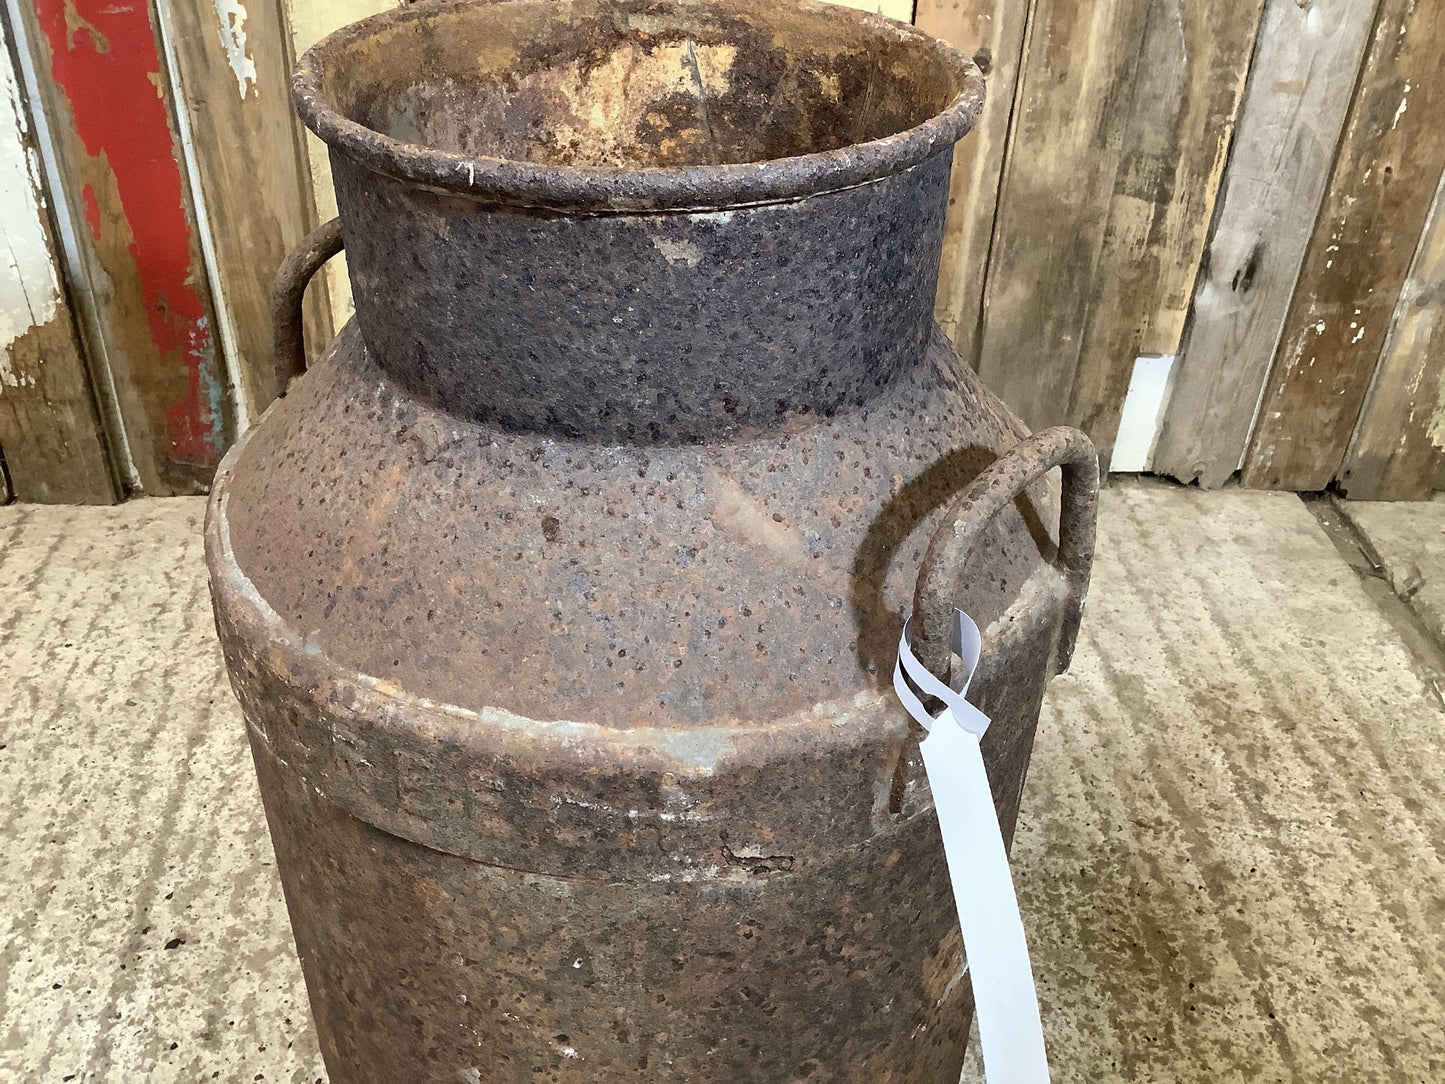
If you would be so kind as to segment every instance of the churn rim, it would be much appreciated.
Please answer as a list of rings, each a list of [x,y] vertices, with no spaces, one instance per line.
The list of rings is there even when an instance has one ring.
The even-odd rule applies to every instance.
[[[919,124],[890,135],[840,148],[755,162],[679,167],[638,167],[538,165],[505,158],[468,155],[405,142],[353,121],[327,102],[320,89],[325,56],[367,35],[380,26],[424,18],[437,11],[490,6],[510,0],[423,0],[358,20],[321,39],[300,57],[292,81],[293,101],[302,121],[322,140],[381,174],[504,205],[609,213],[718,209],[795,200],[860,186],[904,171],[958,142],[976,123],[985,99],[985,79],[973,60],[952,45],[911,25],[861,10],[816,0],[781,0],[790,6],[856,22],[873,31],[913,40],[933,51],[938,62],[954,64],[962,87],[949,104]]]

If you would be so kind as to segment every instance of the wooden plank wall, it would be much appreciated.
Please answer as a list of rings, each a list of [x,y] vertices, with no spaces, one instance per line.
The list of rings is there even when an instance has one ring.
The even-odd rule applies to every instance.
[[[67,267],[73,292],[84,292],[96,316],[92,346],[103,356],[91,360],[109,374],[122,433],[111,434],[126,456],[121,468],[129,492],[160,495],[204,492],[232,432],[231,398],[212,332],[215,322],[196,226],[167,94],[163,52],[152,10],[145,4],[116,4],[106,0],[36,0],[9,7],[24,20],[18,29],[31,52],[54,154],[61,173],[61,199],[74,212],[79,266]]]
[[[1142,353],[1173,353],[1178,344],[1256,36],[1260,5],[1252,0],[1223,7],[1195,0],[1037,0],[1030,23],[988,266],[978,370],[1034,427],[1064,421],[1085,428],[1106,453],[1113,441],[1134,358]]]
[[[953,341],[962,357],[977,366],[984,288],[999,189],[1030,6],[1025,0],[918,0],[915,21],[919,27],[960,47],[974,57],[989,82],[983,113],[954,160],[935,315],[940,325]]]
[[[289,78],[293,62],[291,36],[280,0],[158,0],[169,44],[179,108],[186,112],[196,182],[200,187],[210,249],[210,267],[221,304],[216,305],[221,343],[232,364],[231,375],[245,416],[258,416],[274,396],[269,306],[270,278],[290,250],[318,221],[304,150],[303,130],[290,105]],[[332,336],[329,306],[314,303],[309,310],[309,342],[322,345]]]
[[[1032,427],[1063,422],[1086,428],[1107,462],[1136,356],[1177,355],[1150,462],[1151,469],[1210,487],[1242,475],[1245,485],[1317,490],[1337,483],[1354,496],[1423,495],[1440,475],[1445,426],[1432,423],[1434,311],[1445,299],[1428,282],[1438,271],[1424,247],[1407,282],[1445,159],[1436,119],[1441,116],[1445,11],[1413,0],[1248,0],[1222,5],[1175,0],[1032,0],[1016,64],[991,89],[995,125],[1008,131],[1000,148],[985,121],[979,147],[960,146],[937,312],[961,351]],[[918,22],[968,50],[1000,40],[994,5],[984,0],[919,0]],[[1353,448],[1376,458],[1364,476],[1352,477]],[[1402,442],[1382,429],[1413,418],[1414,438]],[[1399,308],[1412,290],[1416,311]]]
[[[1323,490],[1339,471],[1370,383],[1445,163],[1445,71],[1445,15],[1437,4],[1406,0],[1383,0],[1362,80],[1355,95],[1324,204],[1316,221],[1260,409],[1243,475],[1243,484],[1264,489]]]
[[[1174,359],[1148,462],[1152,470],[1210,487],[1241,476],[1245,485],[1316,489],[1334,484],[1354,496],[1426,496],[1442,479],[1445,232],[1439,194],[1445,146],[1434,122],[1445,106],[1445,9],[1410,0],[851,0],[852,5],[906,17],[975,55],[991,81],[984,117],[957,152],[935,313],[964,355],[1032,426],[1066,422],[1086,428],[1108,461],[1137,357]],[[267,294],[274,268],[303,232],[335,213],[326,151],[292,117],[286,77],[295,56],[329,31],[399,0],[149,0],[150,7],[91,0],[5,0],[37,71],[30,108],[47,118],[52,206],[36,217],[62,279],[58,305],[70,302],[65,363],[52,366],[56,390],[37,403],[83,402],[91,436],[70,444],[106,461],[127,492],[199,492],[236,431],[270,400]],[[351,311],[344,261],[333,261],[307,315],[313,353]],[[27,436],[10,460],[62,459]],[[53,485],[79,469],[56,468]]]
[[[1389,336],[1338,479],[1347,496],[1369,500],[1424,500],[1445,486],[1445,359],[1445,178],[1442,174],[1428,224],[1395,307]]]
[[[1223,182],[1224,192],[1194,295],[1188,338],[1175,369],[1173,393],[1160,430],[1153,466],[1157,471],[1210,487],[1221,485],[1238,470],[1331,166],[1373,20],[1373,0],[1319,0],[1303,6],[1292,0],[1268,0],[1233,152]]]
[[[31,120],[25,108],[7,31],[0,53],[0,244],[6,255],[0,262],[0,449],[3,498],[52,503],[112,503],[118,491],[71,308],[65,292]]]

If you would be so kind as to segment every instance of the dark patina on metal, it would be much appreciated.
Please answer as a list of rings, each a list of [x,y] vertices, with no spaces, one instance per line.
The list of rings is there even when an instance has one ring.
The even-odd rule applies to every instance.
[[[816,6],[635,0],[595,3],[421,4],[341,30],[302,58],[295,85],[298,107],[312,129],[329,141],[359,321],[379,364],[411,392],[458,415],[510,429],[625,442],[700,442],[766,427],[790,413],[825,413],[861,404],[922,349],[929,330],[952,148],[982,105],[982,80],[968,58],[909,26]]]
[[[944,1081],[958,1078],[971,1000],[942,851],[913,728],[888,687],[899,629],[916,593],[925,635],[958,603],[986,633],[973,699],[994,719],[983,746],[1006,839],[1011,835],[1046,679],[1071,648],[1088,577],[1096,467],[1073,431],[1029,435],[958,357],[930,319],[952,145],[975,115],[983,88],[971,61],[909,27],[824,4],[524,0],[517,3],[423,3],[343,29],[302,59],[296,93],[303,117],[331,146],[358,316],[300,380],[299,293],[338,239],[324,228],[297,251],[276,284],[278,376],[290,389],[228,458],[216,482],[206,532],[217,624],[247,725],[327,1067],[334,1081]],[[1044,474],[1065,463],[1062,531],[1058,488]]]

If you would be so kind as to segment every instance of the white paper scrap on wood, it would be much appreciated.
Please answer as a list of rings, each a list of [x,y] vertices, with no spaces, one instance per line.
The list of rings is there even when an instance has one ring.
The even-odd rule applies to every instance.
[[[1175,355],[1146,355],[1136,358],[1129,388],[1122,408],[1119,429],[1112,451],[1109,466],[1110,472],[1141,472],[1149,470],[1163,417]]]

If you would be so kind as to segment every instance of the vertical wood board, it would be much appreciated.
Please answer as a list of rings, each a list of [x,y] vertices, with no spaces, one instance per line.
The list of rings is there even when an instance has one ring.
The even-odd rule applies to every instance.
[[[1314,229],[1283,330],[1242,477],[1246,486],[1303,491],[1325,489],[1340,467],[1384,344],[1398,297],[1423,230],[1445,160],[1445,132],[1439,121],[1445,113],[1445,16],[1438,4],[1411,0],[1384,0],[1324,203]]]
[[[988,272],[980,364],[985,379],[1034,427],[1062,422],[1084,426],[1107,456],[1137,354],[1174,352],[1212,209],[1257,30],[1260,3],[1239,3],[1222,11],[1197,0],[1037,0],[1027,44]]]
[[[146,4],[115,4],[105,0],[34,0],[32,39],[47,86],[45,105],[69,205],[77,211],[86,279],[76,287],[94,292],[105,353],[141,490],[154,495],[204,492],[229,436],[226,387],[214,341],[208,290],[165,91],[167,85],[151,11]]]
[[[225,300],[217,319],[230,321],[227,338],[239,356],[239,373],[251,418],[258,416],[274,395],[269,296],[272,277],[290,249],[317,223],[301,128],[290,103],[291,43],[279,0],[160,0],[168,15],[175,72],[181,92],[177,107],[186,109],[220,292]],[[322,346],[330,337],[329,308],[318,303],[309,310],[308,342]]]
[[[1196,0],[1154,0],[1150,5],[1124,138],[1124,147],[1110,202],[1092,301],[1081,317],[1082,345],[1069,399],[1068,420],[1086,430],[1106,455],[1113,446],[1136,357],[1175,355],[1211,221],[1259,27],[1263,0],[1240,2],[1221,8]]]
[[[973,56],[988,80],[984,109],[975,127],[955,149],[935,311],[936,318],[965,360],[976,367],[988,257],[1030,3],[1023,0],[918,0],[915,24]]]
[[[286,16],[292,38],[294,54],[298,56],[326,35],[356,20],[399,6],[402,0],[284,0]],[[306,156],[318,221],[327,221],[338,215],[328,152],[325,143],[308,131],[305,135]],[[354,309],[344,252],[328,262],[318,278],[323,278],[333,322],[338,328],[348,320]]]
[[[1373,21],[1373,0],[1267,0],[1219,206],[1194,293],[1190,323],[1152,463],[1153,470],[1208,487],[1223,485],[1238,468],[1320,202]]]
[[[1427,227],[1396,305],[1390,333],[1338,482],[1348,498],[1366,500],[1426,500],[1445,485],[1445,177],[1442,173]]]
[[[4,499],[57,503],[112,503],[118,496],[84,360],[57,265],[55,242],[48,219],[42,178],[34,147],[33,134],[11,58],[8,24],[1,20],[6,38],[0,45],[0,242],[6,254],[0,261],[0,448],[7,478]]]

